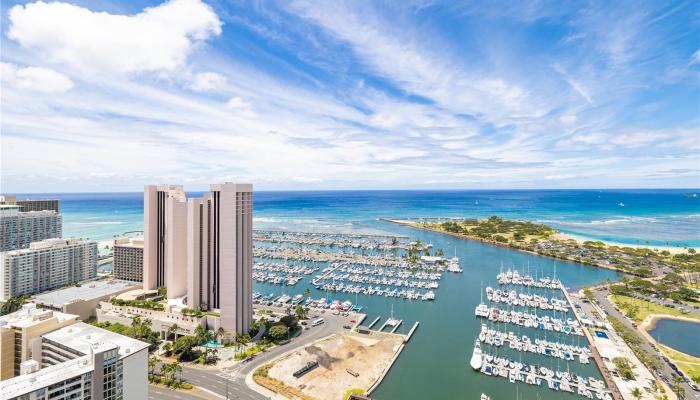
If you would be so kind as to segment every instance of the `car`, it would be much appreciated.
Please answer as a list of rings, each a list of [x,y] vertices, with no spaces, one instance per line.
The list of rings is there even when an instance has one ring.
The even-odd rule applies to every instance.
[[[349,322],[353,323],[356,323],[356,320],[352,320]]]
[[[305,321],[301,321],[300,324],[303,325],[307,325],[307,321],[303,320]]]
[[[346,329],[350,329],[353,328],[349,325],[343,325],[343,328]]]

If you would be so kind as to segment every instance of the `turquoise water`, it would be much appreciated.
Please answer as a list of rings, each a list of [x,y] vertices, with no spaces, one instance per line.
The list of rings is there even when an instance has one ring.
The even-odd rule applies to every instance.
[[[647,243],[659,245],[700,246],[700,198],[689,197],[689,193],[697,193],[699,189],[689,190],[585,190],[391,191],[259,192],[255,193],[255,227],[259,229],[273,229],[360,232],[369,231],[368,224],[379,217],[411,217],[434,216],[463,217],[484,217],[496,214],[508,218],[533,220],[549,224],[565,232],[598,239],[626,243]],[[142,193],[102,193],[98,194],[44,194],[18,195],[21,197],[56,197],[62,199],[61,208],[64,215],[64,236],[77,236],[103,240],[127,231],[142,229]]]
[[[661,319],[656,321],[654,329],[650,330],[649,334],[663,344],[679,351],[696,357],[700,357],[700,342],[698,341],[700,337],[700,323],[696,322],[685,321],[669,319]]]
[[[365,307],[369,322],[379,315],[386,320],[393,306],[395,317],[406,321],[397,331],[406,333],[416,320],[421,326],[373,396],[378,399],[437,399],[478,398],[483,391],[495,399],[515,398],[516,390],[524,399],[577,397],[523,384],[512,385],[502,378],[487,377],[471,370],[467,364],[481,321],[474,318],[474,308],[479,303],[481,286],[493,285],[500,266],[521,268],[552,276],[556,273],[566,286],[574,288],[620,277],[617,273],[572,262],[557,261],[526,253],[401,226],[379,220],[380,217],[464,216],[481,217],[497,214],[507,218],[532,219],[549,223],[567,232],[600,239],[631,243],[636,241],[685,246],[700,246],[700,212],[697,198],[684,197],[685,191],[440,191],[256,192],[254,226],[258,229],[277,229],[302,231],[400,234],[432,244],[450,254],[456,250],[465,271],[461,274],[448,274],[442,279],[434,302],[415,301],[319,292],[312,287],[312,296],[349,300]],[[32,197],[60,197],[64,216],[64,235],[106,239],[124,232],[142,229],[142,195],[138,193],[116,194],[80,194],[36,195]],[[598,377],[599,373],[593,365],[584,366],[528,354],[521,359],[527,362]],[[256,283],[255,290],[265,293],[297,294],[309,287],[308,278],[292,288]],[[546,339],[584,344],[582,339],[549,333]],[[543,332],[508,327],[517,333],[542,338]],[[500,355],[507,354],[518,360],[519,354],[500,349]]]

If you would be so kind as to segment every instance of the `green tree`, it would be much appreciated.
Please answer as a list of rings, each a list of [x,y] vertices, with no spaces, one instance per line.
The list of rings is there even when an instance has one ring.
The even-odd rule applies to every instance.
[[[683,379],[678,375],[674,374],[673,377],[673,383],[672,390],[679,396],[677,397],[683,398],[685,393],[685,389],[682,387]]]
[[[303,307],[299,305],[298,305],[295,310],[295,315],[298,320],[308,319],[308,310],[307,310]]]
[[[305,288],[303,292],[303,296],[306,298],[310,298],[311,296],[311,290],[309,288]]]
[[[268,333],[268,334],[272,340],[277,341],[283,340],[283,339],[287,338],[288,327],[282,324],[277,324],[279,325],[273,325],[270,329]]]
[[[176,337],[177,330],[179,329],[178,325],[175,323],[169,327],[167,333],[169,338],[171,334],[174,337]]]
[[[155,368],[158,364],[158,359],[155,355],[151,355],[148,360],[149,374],[152,375],[153,375]]]
[[[642,393],[640,389],[636,387],[632,390],[632,392],[631,393],[635,399],[641,399],[642,395]]]
[[[205,331],[202,325],[198,325],[195,329],[195,337],[199,345],[200,342],[201,343],[205,342]]]
[[[180,358],[185,359],[190,359],[192,355],[192,349],[198,345],[199,343],[195,337],[189,336],[182,336],[174,342],[173,349],[174,353],[179,355]]]
[[[226,333],[225,329],[223,327],[219,327],[216,332],[216,340],[220,342],[222,342],[223,338],[225,337]]]

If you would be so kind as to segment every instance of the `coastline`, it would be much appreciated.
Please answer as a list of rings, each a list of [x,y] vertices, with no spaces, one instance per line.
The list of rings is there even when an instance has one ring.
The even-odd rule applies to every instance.
[[[556,235],[556,239],[567,240],[574,240],[581,244],[587,241],[595,241],[604,243],[607,246],[628,247],[638,249],[648,249],[662,251],[668,251],[671,255],[677,254],[686,253],[688,249],[692,248],[696,250],[700,250],[698,247],[685,247],[663,246],[639,244],[632,244],[603,240],[567,233],[558,232]]]
[[[625,274],[629,274],[629,272],[622,269],[607,265],[595,264],[577,260],[573,260],[566,258],[554,257],[548,254],[544,254],[521,248],[515,247],[507,243],[503,243],[484,239],[483,238],[471,237],[456,233],[416,225],[414,222],[408,220],[385,218],[380,218],[381,220],[413,228],[432,232],[439,233],[466,240],[471,240],[497,246],[527,253],[553,259],[577,262],[595,267],[614,271]]]
[[[639,329],[646,333],[650,337],[647,332],[654,329],[658,320],[665,319],[669,319],[690,322],[698,324],[700,327],[700,320],[693,318],[680,316],[676,316],[667,314],[649,314],[639,325]]]

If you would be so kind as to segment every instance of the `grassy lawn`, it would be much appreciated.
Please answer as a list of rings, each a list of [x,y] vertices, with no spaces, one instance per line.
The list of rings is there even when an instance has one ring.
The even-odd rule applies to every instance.
[[[694,357],[677,351],[669,347],[659,344],[659,346],[666,355],[677,364],[679,368],[683,370],[687,375],[697,382],[700,381],[700,358]]]
[[[627,310],[632,306],[637,306],[637,311],[632,318],[634,321],[640,322],[645,319],[648,315],[655,314],[663,314],[675,316],[680,316],[700,320],[700,316],[690,313],[684,313],[677,309],[664,306],[642,300],[619,295],[613,295],[612,299],[619,308],[627,315]]]

